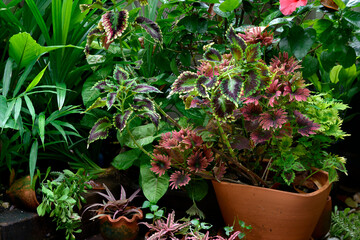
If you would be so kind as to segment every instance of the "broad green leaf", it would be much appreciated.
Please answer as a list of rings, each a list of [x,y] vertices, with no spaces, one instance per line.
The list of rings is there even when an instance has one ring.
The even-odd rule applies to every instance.
[[[207,195],[208,191],[208,186],[207,182],[203,179],[199,180],[191,180],[188,185],[185,186],[188,195],[190,198],[191,199],[195,201],[200,201]]]
[[[333,0],[335,3],[339,8],[340,9],[344,9],[346,7],[345,3],[341,0]]]
[[[340,71],[344,68],[340,65],[336,65],[338,66],[335,66],[331,69],[330,74],[330,81],[335,84],[339,82],[339,75]]]
[[[38,148],[38,144],[37,140],[35,140],[32,145],[30,150],[29,161],[29,172],[30,170],[31,183],[33,180],[37,160]]]
[[[38,122],[39,132],[40,138],[43,146],[44,148],[45,136],[45,113],[43,112],[41,112],[38,117]]]
[[[64,82],[60,83],[57,82],[56,85],[58,88],[56,89],[57,91],[57,97],[58,109],[61,110],[64,104],[66,96],[66,84]]]
[[[154,124],[146,124],[148,125],[139,126],[132,129],[131,128],[131,132],[139,145],[144,146],[149,144],[153,142],[156,138],[156,128]],[[137,146],[132,140],[129,136],[127,132],[125,131],[121,136],[119,139],[120,144],[124,146],[125,145],[131,148],[137,148]]]
[[[360,12],[350,11],[346,11],[344,15],[344,18],[349,22],[358,28],[360,28]]]
[[[301,64],[302,68],[301,69],[303,73],[303,77],[306,78],[310,77],[318,71],[318,60],[315,58],[309,55],[306,55]]]
[[[24,99],[26,103],[28,109],[32,118],[32,121],[34,125],[35,117],[36,117],[35,114],[35,110],[31,100],[30,99],[27,95],[24,95]]]
[[[355,7],[359,7],[360,5],[360,1],[358,0],[348,0],[346,4],[346,7],[354,8]]]
[[[316,32],[314,29],[310,28],[305,29],[305,30],[299,26],[294,26],[290,31],[288,38],[292,52],[297,59],[301,59],[306,56],[307,52],[310,50],[316,39]]]
[[[239,7],[242,2],[242,0],[225,0],[224,2],[220,4],[219,9],[224,12],[230,12],[234,10]]]
[[[28,92],[32,90],[40,81],[44,74],[45,70],[46,70],[48,65],[41,71],[41,72],[37,74],[37,75],[28,86],[25,91],[26,92]]]
[[[2,95],[6,97],[9,90],[11,81],[12,73],[12,68],[13,60],[10,58],[7,59],[4,71],[3,80],[2,91]]]
[[[169,177],[166,173],[160,177],[149,169],[152,167],[148,165],[141,165],[140,168],[141,181],[141,185],[143,192],[145,196],[151,203],[156,204],[160,199],[166,192],[168,188],[169,184]]]
[[[121,170],[125,170],[132,166],[134,161],[139,158],[140,154],[141,154],[141,150],[137,149],[132,149],[130,150],[129,150],[119,154],[113,159],[112,164],[116,169]]]
[[[335,52],[323,51],[320,56],[321,65],[324,69],[325,71],[329,72],[335,64],[337,60],[337,54]]]

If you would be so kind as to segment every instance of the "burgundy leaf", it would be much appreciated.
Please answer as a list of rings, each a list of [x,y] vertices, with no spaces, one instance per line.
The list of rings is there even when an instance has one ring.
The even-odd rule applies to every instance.
[[[248,149],[249,151],[250,147],[250,143],[249,139],[243,136],[236,136],[233,143],[231,145],[232,148],[239,150]]]
[[[222,57],[219,51],[213,48],[209,48],[204,54],[204,58],[209,61],[215,61],[219,62],[222,61]]]
[[[319,129],[322,126],[312,121],[306,117],[301,113],[298,111],[294,111],[294,115],[296,116],[296,121],[299,126],[298,132],[303,136],[308,136],[312,134],[315,134],[315,131]]]
[[[255,144],[260,144],[265,142],[271,139],[272,136],[271,131],[267,130],[264,130],[260,128],[256,130],[252,132],[251,131],[250,137]]]
[[[237,104],[239,99],[241,95],[240,94],[243,86],[244,80],[241,76],[235,76],[224,79],[221,79],[220,87],[222,94],[224,94],[225,97],[234,103]]]
[[[159,42],[162,43],[162,34],[160,28],[156,23],[149,19],[141,16],[136,18],[135,22],[141,26],[142,28],[146,30],[146,31],[154,40]]]
[[[244,82],[243,96],[245,96],[245,97],[253,94],[257,91],[260,85],[260,80],[258,74],[252,70],[251,70],[247,73],[247,77],[245,83]]]
[[[231,27],[230,27],[226,34],[227,37],[230,42],[231,45],[233,45],[241,47],[242,51],[245,51],[247,45],[246,44],[244,40],[235,33],[233,28]]]
[[[170,96],[175,93],[187,93],[194,90],[198,77],[198,76],[196,73],[188,71],[185,71],[176,79],[171,88]]]
[[[99,139],[104,139],[108,137],[108,134],[109,130],[112,126],[111,121],[106,117],[102,117],[104,118],[97,119],[99,120],[95,123],[90,132],[88,140],[88,144],[87,147],[89,147],[89,144]]]
[[[107,39],[106,44],[110,43],[122,35],[122,34],[126,28],[128,23],[128,11],[126,10],[121,10],[123,11],[116,12],[110,11],[102,15],[102,23],[105,30],[106,35]]]
[[[244,52],[243,51],[241,47],[237,45],[234,44],[230,46],[231,53],[233,57],[234,57],[236,61],[239,61],[243,59]]]
[[[115,126],[120,132],[125,128],[128,120],[132,114],[133,112],[129,110],[128,110],[123,113],[125,114],[118,114],[114,116],[114,120]]]
[[[259,44],[254,44],[248,45],[248,46],[245,51],[245,57],[248,63],[254,63],[260,60],[261,58],[261,53],[260,44],[258,43]]]
[[[133,88],[134,93],[135,92],[140,93],[152,93],[150,92],[163,93],[155,87],[145,84],[139,84],[137,85]]]
[[[211,106],[213,110],[215,117],[221,121],[223,121],[231,117],[232,114],[235,108],[235,104],[227,99],[219,92],[216,93],[212,98]]]
[[[213,87],[214,83],[215,83],[214,79],[216,79],[216,77],[212,77],[200,76],[197,81],[196,84],[196,90],[198,91],[199,95],[206,98],[208,95],[207,90]]]

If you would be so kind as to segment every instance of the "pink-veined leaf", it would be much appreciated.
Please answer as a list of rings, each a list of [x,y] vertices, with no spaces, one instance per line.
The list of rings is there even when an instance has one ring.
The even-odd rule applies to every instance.
[[[95,123],[90,132],[88,140],[88,144],[87,147],[89,147],[89,144],[99,139],[104,139],[108,137],[109,130],[112,126],[111,121],[106,117],[102,117],[104,118],[97,119],[99,120]]]

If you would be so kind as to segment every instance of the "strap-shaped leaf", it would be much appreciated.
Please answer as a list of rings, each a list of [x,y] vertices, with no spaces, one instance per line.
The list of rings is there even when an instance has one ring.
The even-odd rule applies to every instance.
[[[216,92],[218,93],[213,96],[212,97],[211,102],[211,106],[213,110],[213,112],[216,118],[221,121],[225,121],[231,118],[233,112],[235,108],[236,107],[234,103],[230,101],[224,96],[219,92]]]
[[[132,115],[133,111],[129,110],[127,110],[122,114],[118,114],[114,116],[114,123],[116,128],[121,132],[126,126],[127,122],[131,115]]]
[[[244,53],[241,47],[235,44],[232,44],[230,47],[231,53],[233,57],[234,57],[236,61],[242,61],[243,59]]]
[[[243,91],[242,96],[245,97],[246,97],[255,93],[259,88],[261,81],[260,83],[260,78],[256,72],[252,70],[251,70],[247,73],[246,80],[243,86]]]
[[[238,101],[241,95],[241,91],[244,83],[244,78],[239,75],[237,75],[235,76],[222,79],[221,78],[220,88],[221,92],[224,96],[226,98],[236,104],[237,104]]]
[[[258,44],[251,44],[246,48],[245,53],[245,57],[248,63],[253,63],[259,61],[261,58],[261,54],[260,43],[256,43]]]
[[[99,97],[89,108],[84,111],[87,112],[91,110],[96,108],[100,108],[106,106],[107,100],[108,99],[104,98]]]
[[[183,93],[187,93],[194,90],[198,77],[198,76],[196,73],[188,71],[185,71],[176,79],[171,88],[170,95],[169,93],[170,96],[175,93],[179,93],[179,94]]]
[[[106,117],[105,117],[98,119],[98,120],[94,125],[90,131],[89,137],[88,140],[88,146],[89,148],[89,144],[99,139],[104,139],[108,137],[109,130],[112,126],[111,121]]]
[[[215,61],[219,62],[222,61],[222,57],[219,51],[213,48],[209,48],[204,54],[204,58],[209,61]]]
[[[151,120],[157,128],[159,124],[160,115],[157,113],[153,111],[148,111],[146,112],[145,112],[141,114],[137,115],[140,117],[144,117],[143,118],[147,117],[151,119]]]
[[[116,12],[110,11],[102,15],[101,20],[102,18],[102,23],[105,30],[106,36],[107,39],[106,44],[110,43],[122,35],[122,34],[127,27],[128,23],[128,11],[126,10],[121,10],[123,11]]]
[[[117,82],[118,84],[122,84],[122,82],[128,80],[129,76],[128,72],[126,71],[122,68],[120,66],[116,65],[116,66],[113,73],[113,77]]]
[[[135,92],[140,93],[149,93],[153,92],[158,93],[163,93],[160,90],[153,86],[152,86],[145,84],[139,84],[137,85],[133,88],[134,93]]]
[[[162,35],[160,27],[156,23],[149,19],[141,16],[136,18],[135,22],[144,29],[145,29],[148,34],[156,41],[160,43],[162,43]]]
[[[227,32],[226,35],[231,45],[236,45],[240,47],[244,52],[247,46],[247,45],[243,39],[235,33],[233,27],[230,27]]]
[[[138,111],[147,110],[151,111],[155,111],[155,107],[152,101],[151,100],[144,97],[140,95],[136,95],[133,100],[134,104],[130,105],[132,106],[134,110]]]
[[[117,94],[117,92],[111,92],[107,94],[106,101],[106,105],[108,108],[109,110],[112,107],[115,102]]]

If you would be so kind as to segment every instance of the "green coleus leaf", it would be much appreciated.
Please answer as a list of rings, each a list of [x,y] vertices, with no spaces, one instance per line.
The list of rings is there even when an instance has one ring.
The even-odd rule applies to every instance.
[[[133,92],[142,93],[149,93],[153,92],[157,93],[161,93],[162,92],[155,87],[145,84],[140,84],[136,85],[133,89],[132,88]]]
[[[93,109],[99,108],[103,107],[107,105],[107,100],[108,99],[99,97],[90,107],[85,110],[85,112],[87,112]]]
[[[209,97],[208,93],[207,91],[215,86],[216,80],[217,80],[216,76],[212,77],[200,76],[197,81],[196,84],[196,89],[200,96],[201,96],[205,98]]]
[[[171,88],[170,95],[169,93],[170,96],[175,93],[179,93],[179,94],[183,93],[187,93],[194,90],[198,77],[198,76],[196,73],[188,71],[185,71],[176,79]]]
[[[247,45],[243,39],[235,33],[233,27],[230,27],[226,33],[226,37],[227,37],[231,45],[236,45],[240,47],[241,47],[242,51],[246,51],[245,50],[247,46]]]
[[[306,170],[304,166],[299,162],[294,162],[296,163],[292,164],[292,169],[295,171],[305,171]]]
[[[127,27],[128,23],[128,11],[126,10],[116,12],[112,11],[107,12],[103,14],[101,18],[103,26],[105,30],[106,36],[106,44],[110,44],[113,41],[119,37],[120,37]]]
[[[237,104],[239,99],[241,95],[242,88],[243,86],[244,80],[242,76],[237,75],[237,76],[230,77],[221,79],[220,88],[221,92],[225,98],[226,98],[231,101],[235,104]]]
[[[221,121],[224,121],[230,118],[236,106],[236,105],[220,93],[222,92],[218,92],[213,96],[212,97],[211,102],[211,106],[213,110],[213,112],[216,118]]]
[[[281,175],[286,184],[289,185],[294,181],[295,177],[295,172],[293,171],[289,171],[287,172],[282,172]]]
[[[222,57],[219,51],[213,48],[209,48],[204,54],[204,58],[209,61],[213,61],[220,62],[222,59]]]
[[[162,34],[160,28],[156,23],[149,19],[141,16],[136,18],[135,22],[140,26],[156,41],[160,43],[162,43]]]
[[[129,76],[128,72],[124,70],[124,69],[117,65],[116,66],[113,73],[113,77],[117,82],[120,86],[121,85],[123,81],[127,81],[129,77]]]
[[[254,44],[248,45],[248,46],[245,51],[245,57],[248,63],[253,63],[259,61],[261,58],[261,54],[260,43],[256,43],[258,44]]]
[[[116,114],[114,117],[114,124],[117,129],[121,132],[126,126],[127,122],[131,115],[132,115],[133,111],[129,110],[128,110],[121,114]]]
[[[104,118],[97,119],[99,120],[95,123],[90,132],[88,140],[88,146],[89,148],[89,144],[99,139],[104,139],[108,137],[109,130],[112,126],[112,125],[111,121],[106,117],[102,117]]]
[[[268,66],[261,62],[257,62],[255,65],[255,67],[257,70],[257,76],[259,77],[260,81],[260,86],[263,87],[267,87],[271,82],[273,78],[273,77],[270,71]]]

